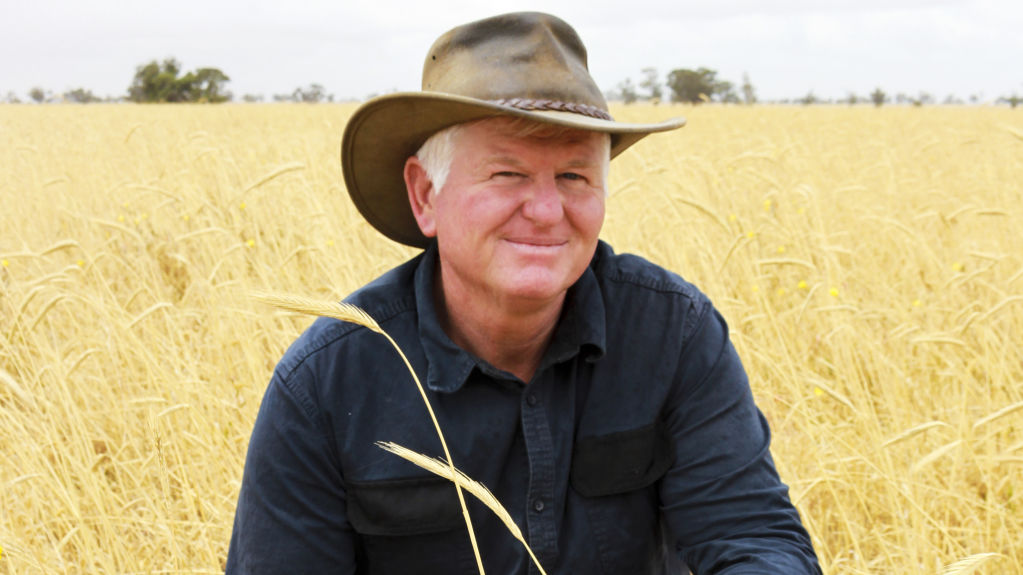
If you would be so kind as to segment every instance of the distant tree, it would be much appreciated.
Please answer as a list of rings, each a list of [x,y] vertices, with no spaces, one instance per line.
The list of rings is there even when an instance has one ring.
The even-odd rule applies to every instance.
[[[291,102],[296,101],[294,98],[294,94],[274,94],[272,98],[274,102]]]
[[[136,102],[222,102],[230,99],[231,95],[224,90],[224,86],[229,80],[228,76],[217,68],[204,68],[179,76],[181,69],[180,63],[171,57],[159,63],[155,60],[136,68],[135,76],[128,92],[129,100]]]
[[[944,105],[961,105],[964,103],[962,99],[959,98],[954,94],[949,93],[946,97],[943,102]]]
[[[246,94],[242,96],[242,101],[249,103],[255,103],[264,101],[263,95],[259,94]]]
[[[915,107],[920,107],[924,105],[930,105],[934,103],[934,99],[933,96],[926,92],[921,91],[917,97],[913,98],[909,98],[909,102]]]
[[[188,86],[190,90],[190,101],[199,102],[220,103],[231,100],[232,95],[223,88],[231,79],[218,68],[200,68],[192,75],[192,79]]]
[[[626,104],[634,103],[638,98],[635,86],[633,84],[631,79],[627,78],[618,84],[617,89],[619,98]]]
[[[1012,96],[998,98],[998,103],[1005,103],[1009,104],[1011,108],[1015,109],[1018,105],[1023,104],[1023,97],[1021,97],[1017,94],[1013,94]]]
[[[871,100],[876,107],[881,107],[887,100],[887,94],[878,86],[870,95]]]
[[[817,97],[816,97],[811,89],[804,97],[799,100],[800,103],[804,105],[811,105],[817,103],[818,101]]]
[[[647,67],[642,70],[643,78],[640,82],[639,86],[647,91],[647,99],[651,101],[658,102],[662,99],[662,86],[659,80],[659,76],[655,67]]]
[[[711,100],[718,96],[721,101],[738,100],[735,96],[733,87],[730,82],[720,81],[716,78],[717,72],[713,70],[702,67],[696,70],[686,69],[678,69],[670,71],[667,78],[667,87],[672,91],[672,101],[679,102],[698,103]]]
[[[743,80],[741,88],[743,96],[743,101],[747,106],[756,103],[757,99],[755,93],[755,89],[750,80],[748,73],[744,72],[743,75]]]
[[[9,91],[6,96],[4,102],[11,104],[18,104],[22,102],[14,91]]]
[[[715,98],[720,102],[736,104],[741,102],[735,91],[734,86],[731,82],[725,81],[719,81],[715,87]]]
[[[29,97],[36,103],[44,103],[47,99],[47,92],[42,88],[37,86],[30,89],[28,93]]]
[[[89,103],[100,102],[102,99],[96,96],[89,90],[80,87],[73,90],[66,91],[62,96],[64,100],[69,102],[86,104]]]
[[[852,106],[856,105],[859,101],[859,96],[853,92],[849,92],[845,100],[848,105]]]
[[[317,103],[323,101],[326,95],[323,86],[319,84],[314,83],[305,88],[296,88],[292,95],[292,101],[310,103]]]

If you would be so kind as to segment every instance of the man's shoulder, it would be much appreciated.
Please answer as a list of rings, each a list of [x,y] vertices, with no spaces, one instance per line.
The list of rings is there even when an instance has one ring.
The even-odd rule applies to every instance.
[[[654,263],[640,256],[626,253],[616,254],[610,245],[602,241],[598,246],[593,267],[599,282],[606,287],[613,286],[622,290],[626,293],[637,293],[662,294],[670,298],[676,297],[689,301],[692,305],[699,306],[709,304],[708,298],[694,285],[686,280],[679,274]]]
[[[381,325],[386,324],[396,316],[415,309],[414,276],[419,256],[390,270],[346,297],[345,302],[359,307]],[[331,349],[362,328],[357,324],[320,316],[290,346],[278,364],[277,375],[287,379],[294,370],[315,355],[324,353],[331,354]]]

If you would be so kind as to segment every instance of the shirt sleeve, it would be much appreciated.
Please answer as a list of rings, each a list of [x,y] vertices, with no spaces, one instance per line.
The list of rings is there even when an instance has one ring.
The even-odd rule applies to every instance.
[[[665,418],[673,446],[674,463],[662,481],[660,490],[663,512],[680,556],[695,575],[807,575],[821,573],[808,535],[788,497],[788,487],[780,481],[769,452],[770,434],[766,420],[754,403],[746,374],[728,336],[724,320],[708,302],[696,327],[684,349]]]
[[[269,574],[355,574],[355,536],[346,518],[345,490],[329,429],[311,391],[313,378],[308,369],[301,366],[284,378],[275,373],[264,396],[250,440],[234,523],[226,570],[228,575]]]

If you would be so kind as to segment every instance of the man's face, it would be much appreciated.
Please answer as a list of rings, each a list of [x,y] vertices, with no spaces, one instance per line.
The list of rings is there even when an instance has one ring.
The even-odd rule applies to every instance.
[[[559,299],[584,271],[594,253],[604,216],[608,143],[605,135],[575,130],[555,137],[517,137],[506,119],[493,119],[470,124],[454,137],[455,154],[443,192],[429,192],[419,221],[425,235],[437,237],[445,296],[480,297],[502,303],[542,303]]]

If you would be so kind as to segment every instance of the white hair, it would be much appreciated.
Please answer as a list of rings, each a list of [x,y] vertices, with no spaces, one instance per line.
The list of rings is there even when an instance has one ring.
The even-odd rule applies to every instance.
[[[415,154],[421,163],[436,193],[440,193],[446,182],[454,159],[456,139],[463,130],[474,122],[453,125],[435,133],[427,139]],[[506,120],[513,136],[523,138],[527,137],[556,138],[577,130],[569,127],[543,123],[523,118],[501,118]],[[607,152],[604,160],[603,171],[605,196],[607,193],[607,181],[610,158],[611,134],[604,133]]]

